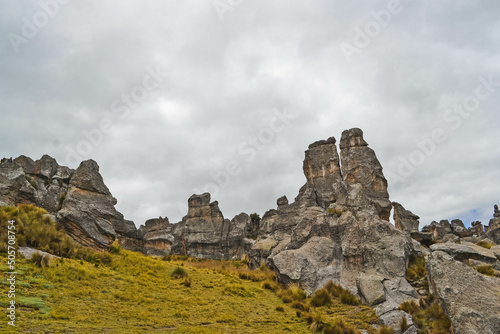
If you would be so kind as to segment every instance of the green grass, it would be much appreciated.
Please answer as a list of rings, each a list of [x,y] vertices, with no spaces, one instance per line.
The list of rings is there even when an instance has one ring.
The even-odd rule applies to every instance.
[[[16,332],[37,333],[56,332],[95,333],[105,328],[107,333],[127,333],[146,332],[161,333],[169,331],[181,333],[221,333],[225,332],[258,333],[288,332],[293,333],[309,333],[308,325],[301,319],[296,317],[294,309],[285,306],[276,294],[260,287],[260,283],[241,279],[232,273],[222,271],[223,261],[212,261],[213,268],[196,267],[200,262],[166,261],[123,250],[118,254],[112,254],[112,264],[98,267],[89,262],[70,259],[56,260],[48,267],[39,267],[24,258],[17,265],[28,269],[18,279],[35,282],[28,287],[17,286],[17,301],[22,307],[18,308]],[[178,268],[189,270],[190,287],[186,286],[184,281],[170,276]],[[0,332],[8,332],[7,324],[4,320],[0,324]],[[1,295],[0,304],[5,305],[8,300],[5,293]],[[5,253],[0,255],[1,264],[6,262]]]

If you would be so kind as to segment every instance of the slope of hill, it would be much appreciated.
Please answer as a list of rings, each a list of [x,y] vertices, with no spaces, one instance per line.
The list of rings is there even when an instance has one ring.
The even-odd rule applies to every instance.
[[[376,332],[370,324],[378,321],[373,309],[365,306],[347,305],[334,298],[326,307],[306,297],[300,287],[280,288],[274,281],[274,273],[264,266],[256,270],[249,270],[245,261],[220,261],[171,256],[162,258],[152,257],[121,249],[116,244],[107,252],[99,252],[71,243],[60,227],[46,216],[46,211],[29,205],[21,205],[17,207],[0,207],[0,268],[2,272],[0,305],[5,313],[9,302],[6,292],[10,286],[6,273],[11,271],[7,265],[7,222],[12,219],[16,220],[17,246],[35,246],[40,249],[63,256],[49,260],[36,255],[30,260],[17,256],[15,267],[16,273],[16,327],[9,326],[5,317],[0,323],[0,332],[25,333],[141,333],[146,332],[169,333],[311,333],[311,329],[330,328],[332,321],[342,325],[347,333],[359,333],[359,329],[366,329],[370,333]]]

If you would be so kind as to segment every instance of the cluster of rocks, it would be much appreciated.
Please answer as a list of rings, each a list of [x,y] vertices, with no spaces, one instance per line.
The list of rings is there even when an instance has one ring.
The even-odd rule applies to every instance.
[[[103,250],[108,248],[116,239],[126,240],[137,238],[137,230],[134,223],[125,219],[115,208],[117,201],[106,186],[99,172],[99,167],[94,160],[83,161],[76,170],[63,166],[59,166],[56,160],[45,154],[41,159],[35,161],[25,156],[21,156],[15,159],[1,159],[0,164],[0,205],[7,205],[30,204],[43,208],[56,220],[62,224],[68,234],[76,241],[83,245]]]
[[[437,239],[437,243],[431,245],[426,252],[426,266],[431,290],[433,294],[439,298],[442,307],[451,320],[455,333],[486,333],[490,334],[497,333],[500,326],[500,281],[499,277],[500,271],[500,245],[495,237],[498,226],[498,209],[495,204],[495,215],[484,232],[481,224],[477,223],[470,229],[466,231],[460,221],[454,220],[451,225],[451,233],[454,237],[447,237],[450,235],[446,221],[441,225],[447,232],[443,237],[446,241]],[[490,277],[479,272],[475,268],[491,268],[496,277]],[[491,248],[482,247],[479,241]],[[471,236],[470,230],[475,231]]]
[[[488,225],[483,228],[482,222],[471,222],[471,227],[467,229],[461,220],[455,219],[450,222],[447,220],[435,221],[418,231],[419,217],[399,205],[394,205],[394,220],[397,228],[406,232],[415,240],[415,254],[420,247],[420,255],[424,256],[426,261],[427,277],[431,291],[439,300],[442,307],[452,322],[454,333],[484,333],[491,334],[496,333],[500,327],[500,282],[498,276],[500,272],[500,241],[498,237],[500,233],[500,213],[496,204],[494,208],[494,214]],[[474,268],[491,268],[497,277],[491,277],[482,274]],[[417,289],[423,295],[427,294],[426,290]],[[481,247],[481,242],[485,245],[492,248]],[[417,281],[416,287],[420,287]]]
[[[409,315],[397,309],[403,301],[418,300],[419,295],[405,278],[410,255],[425,256],[432,290],[439,298],[458,333],[470,333],[473,328],[478,333],[494,333],[488,328],[498,328],[499,310],[498,278],[488,278],[474,270],[471,266],[488,265],[500,270],[498,245],[489,250],[476,245],[478,240],[489,240],[492,244],[499,243],[500,231],[500,213],[496,206],[494,217],[486,229],[477,221],[468,230],[460,220],[434,222],[419,231],[419,217],[398,203],[390,201],[381,165],[374,152],[367,144],[359,128],[343,131],[338,149],[334,137],[311,144],[306,152],[303,167],[306,182],[292,203],[284,196],[277,200],[277,207],[266,212],[261,219],[254,215],[242,213],[229,220],[224,217],[216,201],[212,202],[208,193],[191,196],[188,201],[187,214],[179,223],[171,224],[167,218],[150,219],[138,229],[115,209],[116,201],[102,180],[97,163],[91,160],[85,161],[75,170],[59,166],[55,160],[47,156],[35,162],[24,156],[14,159],[3,159],[0,164],[0,205],[32,204],[44,208],[60,222],[72,238],[81,244],[103,250],[116,240],[125,248],[157,256],[175,254],[214,259],[231,259],[247,257],[251,268],[256,268],[263,262],[275,270],[278,281],[285,284],[293,282],[299,283],[310,294],[331,280],[348,289],[365,303],[374,307],[384,324],[393,326],[399,334],[399,321],[405,316],[410,327],[405,334],[418,332]],[[477,293],[489,294],[489,311],[481,310]],[[461,285],[456,281],[462,271],[471,280]],[[471,300],[471,311],[467,313],[467,294],[477,294]],[[388,222],[392,209],[395,226]],[[470,327],[461,327],[465,323]]]

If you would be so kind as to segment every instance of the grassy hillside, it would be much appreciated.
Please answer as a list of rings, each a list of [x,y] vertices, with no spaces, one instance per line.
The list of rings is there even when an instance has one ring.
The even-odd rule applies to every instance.
[[[86,249],[69,242],[63,231],[38,208],[24,206],[0,208],[0,271],[8,273],[6,248],[6,226],[9,219],[16,219],[18,242],[68,257],[46,261],[38,257],[32,260],[20,259],[19,254],[16,269],[18,273],[16,288],[17,318],[15,331],[7,325],[6,309],[8,285],[5,274],[0,274],[2,293],[0,299],[2,318],[0,322],[0,332],[25,333],[206,333],[310,333],[317,330],[327,333],[359,333],[358,329],[367,329],[371,333],[376,333],[369,323],[377,323],[377,318],[373,310],[361,305],[346,292],[331,285],[311,298],[306,298],[299,286],[279,287],[274,280],[274,273],[264,266],[255,271],[248,270],[244,261],[205,261],[184,257],[169,256],[162,259],[123,250],[116,246],[105,254]]]

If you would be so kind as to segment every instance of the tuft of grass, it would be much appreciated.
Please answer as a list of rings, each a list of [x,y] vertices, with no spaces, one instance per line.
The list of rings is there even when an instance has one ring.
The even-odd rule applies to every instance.
[[[307,296],[305,292],[303,290],[298,284],[293,283],[288,285],[287,289],[282,289],[284,290],[279,291],[278,295],[282,298],[283,302],[288,303],[290,303],[294,301],[299,301],[304,300]]]
[[[319,307],[331,304],[332,301],[331,296],[327,289],[323,288],[316,291],[311,298],[310,303],[311,305],[315,307]]]
[[[170,276],[176,279],[178,279],[188,277],[188,273],[187,270],[179,266],[178,266],[171,272]]]
[[[392,327],[381,326],[379,329],[378,334],[394,334],[394,331]]]
[[[353,305],[353,306],[361,304],[359,303],[361,302],[357,299],[358,298],[349,292],[350,291],[345,290],[341,292],[340,297],[340,301],[345,304],[349,305]]]
[[[420,309],[420,306],[413,300],[408,300],[410,301],[405,301],[400,305],[399,310],[401,310],[409,314],[412,314],[416,312]]]
[[[61,193],[59,197],[57,211],[58,209],[58,211],[62,209],[63,203],[67,195],[67,191],[66,191],[62,193]]]
[[[51,260],[50,256],[46,255],[43,255],[38,252],[35,252],[32,256],[30,260],[34,264],[39,268],[43,268],[48,267],[50,266]]]
[[[109,251],[109,253],[114,254],[119,254],[121,250],[121,247],[117,241],[116,241],[110,246]]]
[[[491,265],[483,265],[475,267],[474,267],[476,271],[477,271],[482,274],[493,277],[495,276],[495,271],[492,267]]]
[[[327,209],[327,214],[332,215],[336,215],[334,216],[340,217],[343,213],[343,211],[338,209],[330,208]]]
[[[323,330],[324,326],[326,321],[324,317],[320,312],[317,312],[312,315],[311,320],[310,328],[312,332],[319,332]]]
[[[277,291],[279,288],[279,286],[275,281],[267,280],[263,282],[262,281],[261,286],[264,290],[265,289],[273,291]]]
[[[192,282],[191,278],[187,277],[186,276],[182,284],[183,285],[186,287],[190,288],[192,283]]]
[[[340,318],[334,318],[333,320],[324,325],[323,332],[325,334],[358,334],[359,332],[356,328],[351,325],[347,324]]]
[[[484,240],[477,242],[477,246],[478,245],[484,248],[489,249],[494,246],[493,244]]]
[[[420,257],[413,254],[410,257],[409,261],[409,265],[406,273],[406,277],[408,281],[413,282],[417,281],[425,277],[426,277],[427,274],[425,266],[425,261],[424,257]]]
[[[399,324],[400,326],[401,332],[403,332],[404,333],[409,327],[406,317],[407,316],[402,316],[402,317]]]
[[[332,283],[334,282],[330,281],[325,285],[325,289],[327,289],[330,294],[335,297],[340,297],[341,293],[345,290],[340,284]]]
[[[401,304],[399,309],[409,313],[412,317],[414,325],[419,329],[419,333],[444,334],[450,333],[451,323],[450,319],[446,315],[439,304],[436,303],[432,295],[427,298],[421,298],[419,302],[420,305],[413,301],[406,301]],[[400,326],[402,330],[407,324],[406,320],[401,319]]]
[[[34,297],[19,296],[17,299],[20,306],[31,308],[38,310],[43,314],[50,312],[50,308],[46,305],[45,301],[42,300],[38,298]]]
[[[279,305],[277,306],[276,306],[275,310],[279,312],[284,312],[284,310],[283,306]]]

